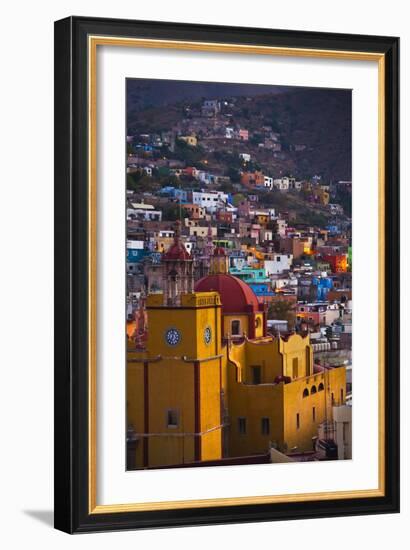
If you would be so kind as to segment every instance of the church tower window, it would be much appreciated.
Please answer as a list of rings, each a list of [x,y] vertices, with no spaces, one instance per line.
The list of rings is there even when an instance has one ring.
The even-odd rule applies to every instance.
[[[173,428],[178,427],[179,421],[178,416],[178,411],[175,409],[168,409],[167,414],[167,425],[169,428]]]

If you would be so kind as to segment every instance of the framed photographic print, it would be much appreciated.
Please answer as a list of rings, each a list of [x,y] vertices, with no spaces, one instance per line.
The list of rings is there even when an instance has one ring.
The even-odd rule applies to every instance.
[[[71,17],[55,23],[55,527],[70,533],[125,529],[398,512],[399,506],[399,255],[398,38]]]

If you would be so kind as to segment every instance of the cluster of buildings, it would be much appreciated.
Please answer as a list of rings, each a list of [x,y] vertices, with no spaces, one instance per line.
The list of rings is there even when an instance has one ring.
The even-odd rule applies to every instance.
[[[261,303],[268,304],[282,296],[293,296],[295,301],[324,301],[330,296],[335,300],[342,295],[351,299],[351,273],[352,263],[350,230],[346,221],[333,222],[324,228],[312,226],[296,227],[292,224],[292,212],[277,212],[273,207],[265,208],[257,201],[250,201],[251,195],[235,203],[231,194],[221,191],[204,189],[187,191],[166,185],[149,203],[130,196],[128,200],[127,217],[128,232],[127,245],[127,259],[128,293],[133,294],[163,290],[156,274],[158,261],[172,244],[174,236],[173,222],[162,219],[162,208],[171,201],[175,202],[177,215],[181,222],[181,238],[186,248],[192,256],[196,278],[208,273],[213,249],[218,245],[226,250],[230,273],[250,285]],[[313,325],[316,317],[307,318]],[[305,317],[301,311],[298,321]]]
[[[334,216],[343,215],[343,206],[330,201],[336,194],[339,183],[351,190],[351,182],[323,183],[318,175],[308,180],[302,180],[283,174],[283,170],[278,168],[278,161],[286,159],[286,155],[296,151],[303,154],[307,146],[303,144],[287,144],[285,154],[280,133],[273,131],[271,126],[259,126],[255,129],[247,128],[235,121],[235,97],[225,101],[215,100],[204,100],[202,106],[187,107],[183,117],[168,130],[157,133],[142,133],[127,137],[128,153],[127,172],[131,174],[138,172],[150,177],[159,178],[173,177],[185,182],[190,182],[195,186],[206,186],[215,187],[232,184],[237,190],[244,189],[248,192],[258,190],[288,192],[303,192],[305,200],[327,208],[328,212]],[[193,150],[200,150],[203,155],[197,166],[189,164],[174,154],[178,143],[183,143]],[[226,162],[228,157],[234,161],[236,175],[235,182],[228,173]],[[208,166],[208,156],[225,155],[225,160],[214,160]]]
[[[297,231],[272,211],[253,210],[246,216],[237,213],[231,222],[216,223],[218,212],[204,205],[206,225],[190,225],[198,214],[190,208],[190,215],[161,230],[164,222],[129,222],[127,253],[128,300],[127,309],[128,352],[127,373],[128,433],[128,468],[157,467],[331,459],[351,457],[351,328],[352,300],[348,242],[344,235],[314,228]],[[239,237],[238,223],[256,225],[255,233],[245,231],[246,237]],[[261,228],[270,229],[272,236],[268,241],[260,241]],[[205,229],[200,235],[191,233],[192,227]]]
[[[280,136],[267,126],[255,132],[234,123],[235,101],[206,100],[199,106],[187,110],[185,118],[168,132],[139,135],[128,140],[133,149],[128,158],[128,174],[139,173],[146,181],[163,179],[157,192],[127,190],[127,236],[126,259],[127,285],[127,461],[128,469],[351,458],[351,376],[352,265],[351,226],[340,205],[330,202],[333,190],[316,176],[305,182],[286,175],[276,178],[251,165],[255,148],[279,155],[281,148]],[[240,179],[234,184],[222,169],[208,168],[206,154],[199,169],[163,151],[174,151],[177,141],[209,153],[218,149],[218,143],[237,143]],[[302,223],[295,211],[272,206],[272,201],[264,199],[276,191],[293,191],[308,204],[328,212],[326,224]],[[293,144],[294,151],[304,151],[304,144]]]

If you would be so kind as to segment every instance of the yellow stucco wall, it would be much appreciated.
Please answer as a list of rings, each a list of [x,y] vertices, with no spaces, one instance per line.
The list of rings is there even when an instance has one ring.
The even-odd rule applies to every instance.
[[[144,434],[144,380],[143,365],[140,363],[133,363],[129,362],[127,368],[127,379],[126,390],[127,396],[126,400],[127,408],[127,424],[138,434]],[[135,466],[141,468],[143,465],[143,438],[139,435],[137,440],[136,449]],[[135,356],[135,354],[129,354],[129,358]]]
[[[128,351],[128,358],[139,362],[129,361],[127,371],[127,407],[128,421],[137,433],[144,434],[144,361],[148,385],[148,445],[148,467],[187,463],[197,460],[213,460],[228,456],[244,456],[268,452],[271,444],[286,452],[293,450],[300,452],[312,450],[312,438],[317,436],[318,425],[326,419],[331,420],[333,393],[335,405],[341,404],[345,398],[346,376],[344,367],[313,375],[313,354],[309,338],[294,334],[285,339],[273,338],[245,339],[241,344],[222,342],[221,335],[229,333],[231,319],[239,319],[244,327],[249,319],[247,315],[228,315],[222,320],[219,295],[213,292],[182,295],[181,306],[163,307],[162,295],[148,296],[147,307],[149,333],[146,352]],[[180,332],[181,340],[174,347],[168,344],[164,335],[171,326]],[[167,410],[178,411],[178,425],[172,428],[167,425]],[[137,467],[144,466],[143,437],[136,450]],[[246,418],[246,433],[240,433],[238,418]],[[262,418],[269,419],[269,433],[262,433]],[[204,328],[209,328],[212,335],[210,343],[204,337]],[[291,379],[290,383],[279,382],[277,376],[285,376]],[[260,383],[255,383],[255,367],[259,368]],[[304,389],[308,389],[308,396],[303,396]],[[323,390],[319,391],[319,384],[323,384]],[[312,393],[313,385],[317,391]]]
[[[281,445],[283,441],[283,384],[267,384],[255,385],[236,383],[236,375],[234,366],[231,362],[228,366],[229,392],[229,416],[230,420],[229,435],[229,455],[234,456],[246,456],[265,453],[269,450],[271,440]],[[270,434],[262,434],[262,421],[264,417],[269,419]],[[241,434],[239,430],[239,418],[246,418],[246,434]]]
[[[182,295],[181,306],[163,307],[162,295],[151,295],[147,301],[147,307],[149,334],[145,353],[128,352],[127,384],[128,408],[128,423],[133,425],[136,431],[144,432],[144,367],[147,373],[148,405],[148,437],[146,465],[150,467],[172,465],[192,462],[197,459],[202,460],[218,459],[222,457],[221,412],[220,408],[222,375],[221,348],[221,312],[219,294],[214,292]],[[170,327],[179,331],[180,341],[175,345],[170,345],[165,336]],[[177,414],[178,421],[176,426],[167,426],[167,413],[170,409]],[[137,466],[141,468],[144,464],[143,443],[137,445]],[[207,327],[211,334],[211,342],[206,341],[204,332]],[[199,431],[194,419],[199,411]],[[194,444],[201,432],[199,445]],[[134,363],[130,360],[136,358],[141,362]]]
[[[232,333],[232,321],[238,320],[240,323],[240,337],[244,334],[249,334],[249,328],[248,324],[249,320],[249,316],[244,314],[232,315],[223,315],[223,333],[225,338],[231,337]]]
[[[177,464],[194,461],[194,437],[180,435],[186,433],[195,433],[195,418],[194,387],[194,366],[190,363],[185,363],[180,360],[164,360],[156,363],[149,363],[149,430],[150,434],[148,452],[149,466],[160,466]],[[177,411],[178,419],[178,427],[167,427],[167,412],[171,409]]]
[[[309,376],[313,371],[313,352],[308,337],[303,337],[297,334],[294,334],[286,340],[281,338],[279,341],[280,351],[284,359],[283,374],[292,378],[291,379]],[[294,367],[296,367],[297,375],[294,377]]]
[[[296,448],[300,452],[312,450],[312,438],[317,435],[318,425],[326,419],[331,420],[331,394],[334,393],[336,405],[340,402],[342,389],[345,397],[345,367],[312,376],[313,368],[313,354],[308,338],[293,334],[287,339],[262,340],[258,342],[248,341],[239,344],[232,344],[229,348],[228,385],[230,425],[229,432],[229,453],[233,456],[243,456],[267,451],[271,443],[284,452]],[[254,384],[252,367],[260,366],[261,384]],[[246,418],[246,434],[239,434],[238,417]],[[270,434],[262,434],[262,417],[269,418]],[[274,383],[276,377],[282,375],[292,378],[290,383]],[[303,391],[307,387],[310,396],[303,398]],[[312,385],[316,386],[316,394],[310,394]],[[319,383],[323,383],[323,391],[319,391]],[[293,369],[297,359],[297,374]],[[299,414],[299,427],[295,418]],[[315,411],[313,418],[313,406]]]
[[[335,404],[341,404],[341,389],[345,398],[346,392],[346,369],[342,367],[333,370],[321,373],[284,385],[284,432],[285,450],[290,452],[293,448],[298,452],[311,451],[313,447],[312,439],[318,435],[318,427],[323,421],[332,421],[332,392],[335,397]],[[304,389],[308,391],[308,396],[303,396]],[[317,389],[316,393],[312,393],[313,386]],[[324,388],[321,392],[319,388],[322,383]],[[299,428],[297,422],[297,415],[299,415]],[[315,414],[312,413],[315,408]]]
[[[222,429],[221,406],[221,385],[222,381],[221,370],[222,366],[221,359],[216,359],[200,363],[197,367],[199,370],[200,391],[199,395],[200,403],[200,432],[204,434],[201,438],[201,447],[200,460],[212,460],[222,458]]]

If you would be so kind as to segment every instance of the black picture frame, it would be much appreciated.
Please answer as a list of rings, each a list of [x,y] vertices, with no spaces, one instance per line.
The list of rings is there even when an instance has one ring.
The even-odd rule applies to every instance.
[[[399,511],[399,39],[394,37],[369,36],[157,22],[105,19],[86,17],[69,17],[55,23],[55,417],[55,528],[70,533],[147,528],[314,518],[366,514],[394,513]],[[89,379],[88,375],[89,249],[87,236],[89,219],[88,199],[88,74],[87,41],[90,35],[114,36],[169,40],[297,48],[352,52],[376,52],[382,54],[385,60],[385,275],[385,482],[385,496],[369,498],[353,498],[267,504],[257,504],[150,511],[128,511],[92,514],[89,509]]]

